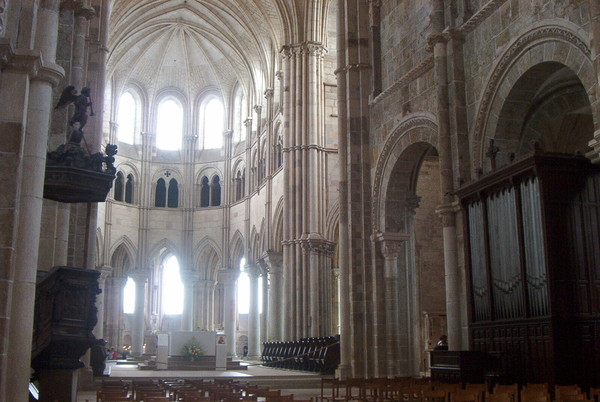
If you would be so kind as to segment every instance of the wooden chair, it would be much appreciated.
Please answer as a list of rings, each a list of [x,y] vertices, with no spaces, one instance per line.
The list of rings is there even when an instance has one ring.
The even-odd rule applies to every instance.
[[[566,401],[579,401],[588,399],[586,394],[582,392],[582,391],[578,385],[555,385],[555,399],[557,402]]]
[[[364,400],[365,386],[365,380],[360,378],[350,378],[345,381],[346,383],[346,394],[345,396],[346,400]]]
[[[133,399],[131,396],[127,396],[111,394],[104,394],[100,397],[96,397],[96,401],[99,402],[118,402],[133,401]]]
[[[321,401],[346,401],[345,395],[342,395],[341,389],[345,389],[346,384],[345,381],[332,378],[321,378]]]
[[[399,400],[405,402],[423,402],[423,387],[418,385],[414,385],[408,382],[401,382],[388,385],[387,394],[388,399],[393,400]]]
[[[451,402],[482,402],[482,398],[483,392],[478,389],[466,389],[464,390],[460,390],[451,392]]]
[[[110,400],[126,400],[130,401],[133,400],[132,396],[128,396],[128,391],[118,390],[120,391],[113,391],[115,392],[107,391],[97,391],[96,396],[96,400],[99,402],[104,402]],[[123,399],[123,398],[127,398],[128,399]]]
[[[552,400],[549,393],[547,391],[536,389],[532,389],[523,391],[521,391],[520,402],[551,402]]]
[[[176,400],[179,402],[210,402],[211,398],[207,396],[192,396],[184,395],[178,399]]]
[[[600,402],[600,388],[590,388],[590,398],[591,400],[596,402]]]
[[[508,392],[504,393],[491,393],[487,392],[484,394],[484,398],[485,402],[517,402],[516,397],[516,396]]]
[[[424,390],[422,394],[423,396],[423,401],[426,402],[450,402],[450,394],[447,390],[443,389],[440,389],[436,390]]]

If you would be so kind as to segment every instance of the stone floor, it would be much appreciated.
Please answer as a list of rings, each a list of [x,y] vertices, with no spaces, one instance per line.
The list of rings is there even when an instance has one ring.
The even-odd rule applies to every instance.
[[[206,379],[217,378],[232,378],[236,380],[254,383],[268,387],[274,390],[281,389],[283,395],[293,394],[296,400],[316,400],[320,393],[320,381],[323,376],[319,374],[263,367],[257,362],[245,362],[248,370],[232,371],[186,371],[164,370],[159,371],[139,370],[135,364],[120,364],[108,363],[107,372],[109,376],[104,378],[129,380],[136,379],[169,378],[202,378]],[[96,390],[93,391],[78,391],[77,402],[96,402]],[[98,389],[102,380],[97,379]]]

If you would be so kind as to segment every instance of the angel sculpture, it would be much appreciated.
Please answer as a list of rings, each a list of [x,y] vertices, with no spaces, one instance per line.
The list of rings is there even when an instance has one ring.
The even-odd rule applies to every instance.
[[[82,88],[81,93],[77,94],[74,86],[67,86],[63,91],[55,109],[63,108],[73,103],[75,107],[75,111],[69,122],[70,125],[73,129],[69,142],[79,144],[83,138],[83,129],[87,122],[88,116],[87,112],[88,106],[90,109],[90,116],[95,116],[90,98],[90,88],[86,87]],[[75,127],[75,123],[79,123],[77,127]]]

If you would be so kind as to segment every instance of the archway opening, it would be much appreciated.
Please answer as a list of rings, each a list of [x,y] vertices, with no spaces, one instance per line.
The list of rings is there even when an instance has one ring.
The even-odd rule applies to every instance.
[[[497,166],[507,163],[510,159],[530,153],[536,147],[546,152],[574,154],[585,154],[588,150],[588,143],[593,138],[594,126],[593,117],[588,95],[579,77],[569,68],[557,62],[545,62],[532,67],[519,78],[511,89],[500,111],[494,138],[495,144],[499,149]]]

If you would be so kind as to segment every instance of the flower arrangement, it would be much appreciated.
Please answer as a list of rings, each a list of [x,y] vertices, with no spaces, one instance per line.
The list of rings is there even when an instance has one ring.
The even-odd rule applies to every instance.
[[[195,359],[200,357],[200,356],[204,355],[204,352],[200,346],[198,340],[194,337],[192,337],[183,347],[181,352],[185,356],[192,358],[190,359]]]

